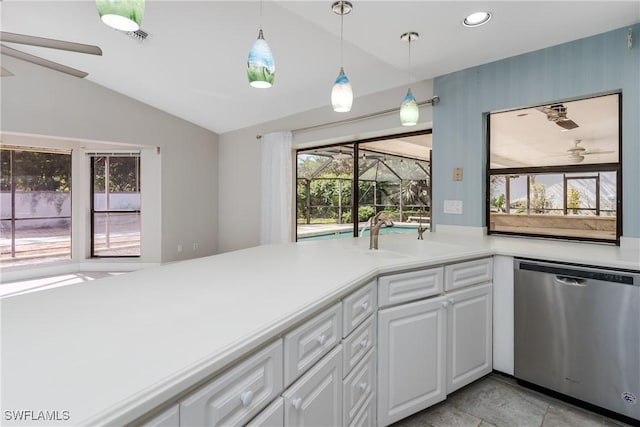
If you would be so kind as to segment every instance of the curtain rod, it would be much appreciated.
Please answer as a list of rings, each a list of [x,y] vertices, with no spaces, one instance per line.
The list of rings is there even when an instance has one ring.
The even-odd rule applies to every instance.
[[[293,129],[291,133],[301,132],[344,124],[363,120],[398,112],[400,108],[393,108],[385,110],[345,119],[311,126],[301,128]],[[441,99],[437,96],[432,96],[434,97],[418,103],[418,106],[429,105],[436,105]],[[255,139],[261,139],[263,135],[257,134]]]

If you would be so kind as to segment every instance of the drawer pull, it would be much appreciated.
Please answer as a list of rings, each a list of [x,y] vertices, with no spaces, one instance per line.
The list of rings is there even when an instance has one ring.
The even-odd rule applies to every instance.
[[[322,334],[317,339],[318,343],[322,346],[326,341],[326,335]]]
[[[292,400],[292,405],[294,409],[298,410],[301,408],[302,402],[302,398],[296,398]]]
[[[360,344],[363,349],[367,347],[368,345],[368,340],[369,339],[365,338],[360,342]]]
[[[253,400],[254,396],[254,395],[253,391],[249,390],[242,393],[241,392],[240,398],[244,407],[246,407],[250,405]]]
[[[368,384],[365,382],[361,382],[359,386],[362,392],[365,392],[367,389]]]
[[[364,311],[368,310],[369,306],[369,302],[368,301],[364,301],[361,305],[362,310]]]
[[[444,301],[440,304],[442,304],[442,307],[447,308],[449,306],[449,302],[448,301]]]
[[[454,305],[455,304],[455,300],[453,298],[449,298],[448,301],[451,305]]]

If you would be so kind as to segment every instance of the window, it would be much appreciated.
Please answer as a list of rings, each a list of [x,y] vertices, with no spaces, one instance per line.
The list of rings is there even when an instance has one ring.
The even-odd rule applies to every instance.
[[[618,243],[622,228],[619,214],[621,210],[620,189],[621,178],[620,157],[620,94],[615,94],[512,111],[492,113],[488,116],[489,150],[487,215],[489,232],[495,234],[520,234]]]
[[[297,195],[296,200],[297,222],[297,240],[319,239],[368,235],[367,221],[377,213],[382,212],[385,217],[393,220],[394,227],[381,229],[381,233],[417,233],[417,225],[429,226],[431,189],[430,180],[430,161],[431,133],[423,132],[363,141],[353,144],[335,145],[297,151]]]
[[[121,154],[103,155],[91,155],[92,192],[91,203],[91,257],[135,257],[140,256],[141,240],[141,228],[140,157],[136,154],[125,155]]]
[[[4,146],[0,151],[1,171],[0,184],[1,196],[0,253],[3,267],[40,263],[71,258],[71,153],[67,151],[58,151]]]

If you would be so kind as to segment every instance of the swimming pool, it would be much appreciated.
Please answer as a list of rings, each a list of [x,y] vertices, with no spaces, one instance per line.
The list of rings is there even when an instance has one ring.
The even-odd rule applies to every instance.
[[[298,237],[297,241],[302,241],[321,240],[338,238],[353,237],[353,230],[341,230],[343,231],[338,231],[315,235]],[[383,227],[379,230],[381,235],[392,234],[417,233],[417,223],[416,226],[403,226]],[[368,227],[364,232],[359,235],[362,237],[369,236],[370,233]]]

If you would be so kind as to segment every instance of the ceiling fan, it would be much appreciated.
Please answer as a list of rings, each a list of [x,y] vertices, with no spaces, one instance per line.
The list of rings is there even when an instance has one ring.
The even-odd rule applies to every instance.
[[[539,107],[538,110],[546,114],[548,120],[553,122],[559,126],[566,130],[570,130],[579,127],[577,123],[567,117],[567,107],[562,104],[554,104],[547,107],[548,106]]]
[[[586,155],[607,154],[616,152],[612,150],[589,150],[579,145],[583,141],[579,139],[573,140],[573,146],[566,150],[566,154],[570,162],[575,163],[580,163],[584,160]]]
[[[0,31],[0,41],[6,43],[11,43],[35,46],[101,56],[103,51],[97,46],[59,40]],[[15,49],[4,44],[0,44],[0,54],[10,56],[28,62],[81,78],[86,77],[89,73],[55,62]],[[1,72],[2,77],[14,75],[12,72],[2,67]]]

